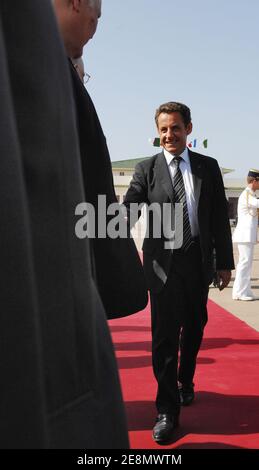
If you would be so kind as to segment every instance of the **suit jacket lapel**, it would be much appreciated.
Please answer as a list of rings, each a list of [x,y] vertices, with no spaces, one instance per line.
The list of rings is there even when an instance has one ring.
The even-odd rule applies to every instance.
[[[202,180],[203,178],[203,171],[202,158],[203,157],[198,154],[193,153],[192,151],[188,150],[189,154],[191,168],[193,177],[194,191],[194,196],[198,206],[200,196]]]
[[[154,181],[159,181],[159,184],[161,184],[171,200],[173,200],[173,189],[172,182],[168,166],[163,152],[161,152],[157,157],[154,169]]]
[[[168,166],[163,152],[161,152],[156,159],[156,163],[154,169],[154,180],[159,181],[163,188],[165,190],[171,201],[173,201],[173,189],[172,182]],[[194,196],[198,206],[199,201],[203,176],[203,167],[202,156],[193,152],[188,149],[190,161],[191,168],[193,177],[194,191]]]

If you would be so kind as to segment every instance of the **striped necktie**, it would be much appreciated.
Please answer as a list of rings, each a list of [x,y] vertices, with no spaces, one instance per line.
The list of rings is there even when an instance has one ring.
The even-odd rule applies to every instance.
[[[174,157],[173,160],[176,166],[176,171],[173,180],[174,199],[174,203],[183,203],[183,243],[181,249],[185,252],[187,251],[192,243],[192,238],[191,229],[187,206],[185,189],[184,184],[182,173],[179,166],[182,159],[182,157]]]

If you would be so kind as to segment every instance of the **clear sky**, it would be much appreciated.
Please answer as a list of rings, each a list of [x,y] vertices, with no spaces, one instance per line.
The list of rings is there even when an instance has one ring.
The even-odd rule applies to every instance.
[[[95,104],[108,144],[112,161],[154,155],[158,151],[148,140],[157,136],[154,120],[155,109],[162,103],[168,101],[180,101],[188,105],[192,110],[193,130],[190,139],[198,138],[197,151],[215,157],[221,166],[236,169],[229,177],[242,178],[250,167],[259,169],[259,115],[259,0],[112,0],[103,0],[102,14],[96,34],[84,49],[85,70],[91,75],[87,88]],[[208,148],[204,150],[201,141],[208,138]]]

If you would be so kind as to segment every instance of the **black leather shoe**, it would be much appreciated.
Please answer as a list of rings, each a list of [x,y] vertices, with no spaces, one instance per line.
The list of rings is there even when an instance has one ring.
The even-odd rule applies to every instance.
[[[178,416],[174,416],[170,414],[158,414],[157,420],[155,425],[153,429],[153,438],[156,442],[161,444],[167,442],[172,438],[173,432],[175,429],[179,424],[179,418]]]
[[[180,401],[181,405],[184,406],[188,406],[193,402],[195,397],[193,385],[187,386],[180,385],[179,387]]]

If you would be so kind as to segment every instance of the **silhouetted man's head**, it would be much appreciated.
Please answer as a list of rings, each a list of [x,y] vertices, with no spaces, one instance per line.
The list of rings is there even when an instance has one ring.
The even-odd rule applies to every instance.
[[[77,58],[82,56],[83,48],[86,43],[93,37],[97,28],[98,20],[101,15],[101,0],[53,0],[53,3],[58,23],[65,47],[68,56],[72,58]]]

